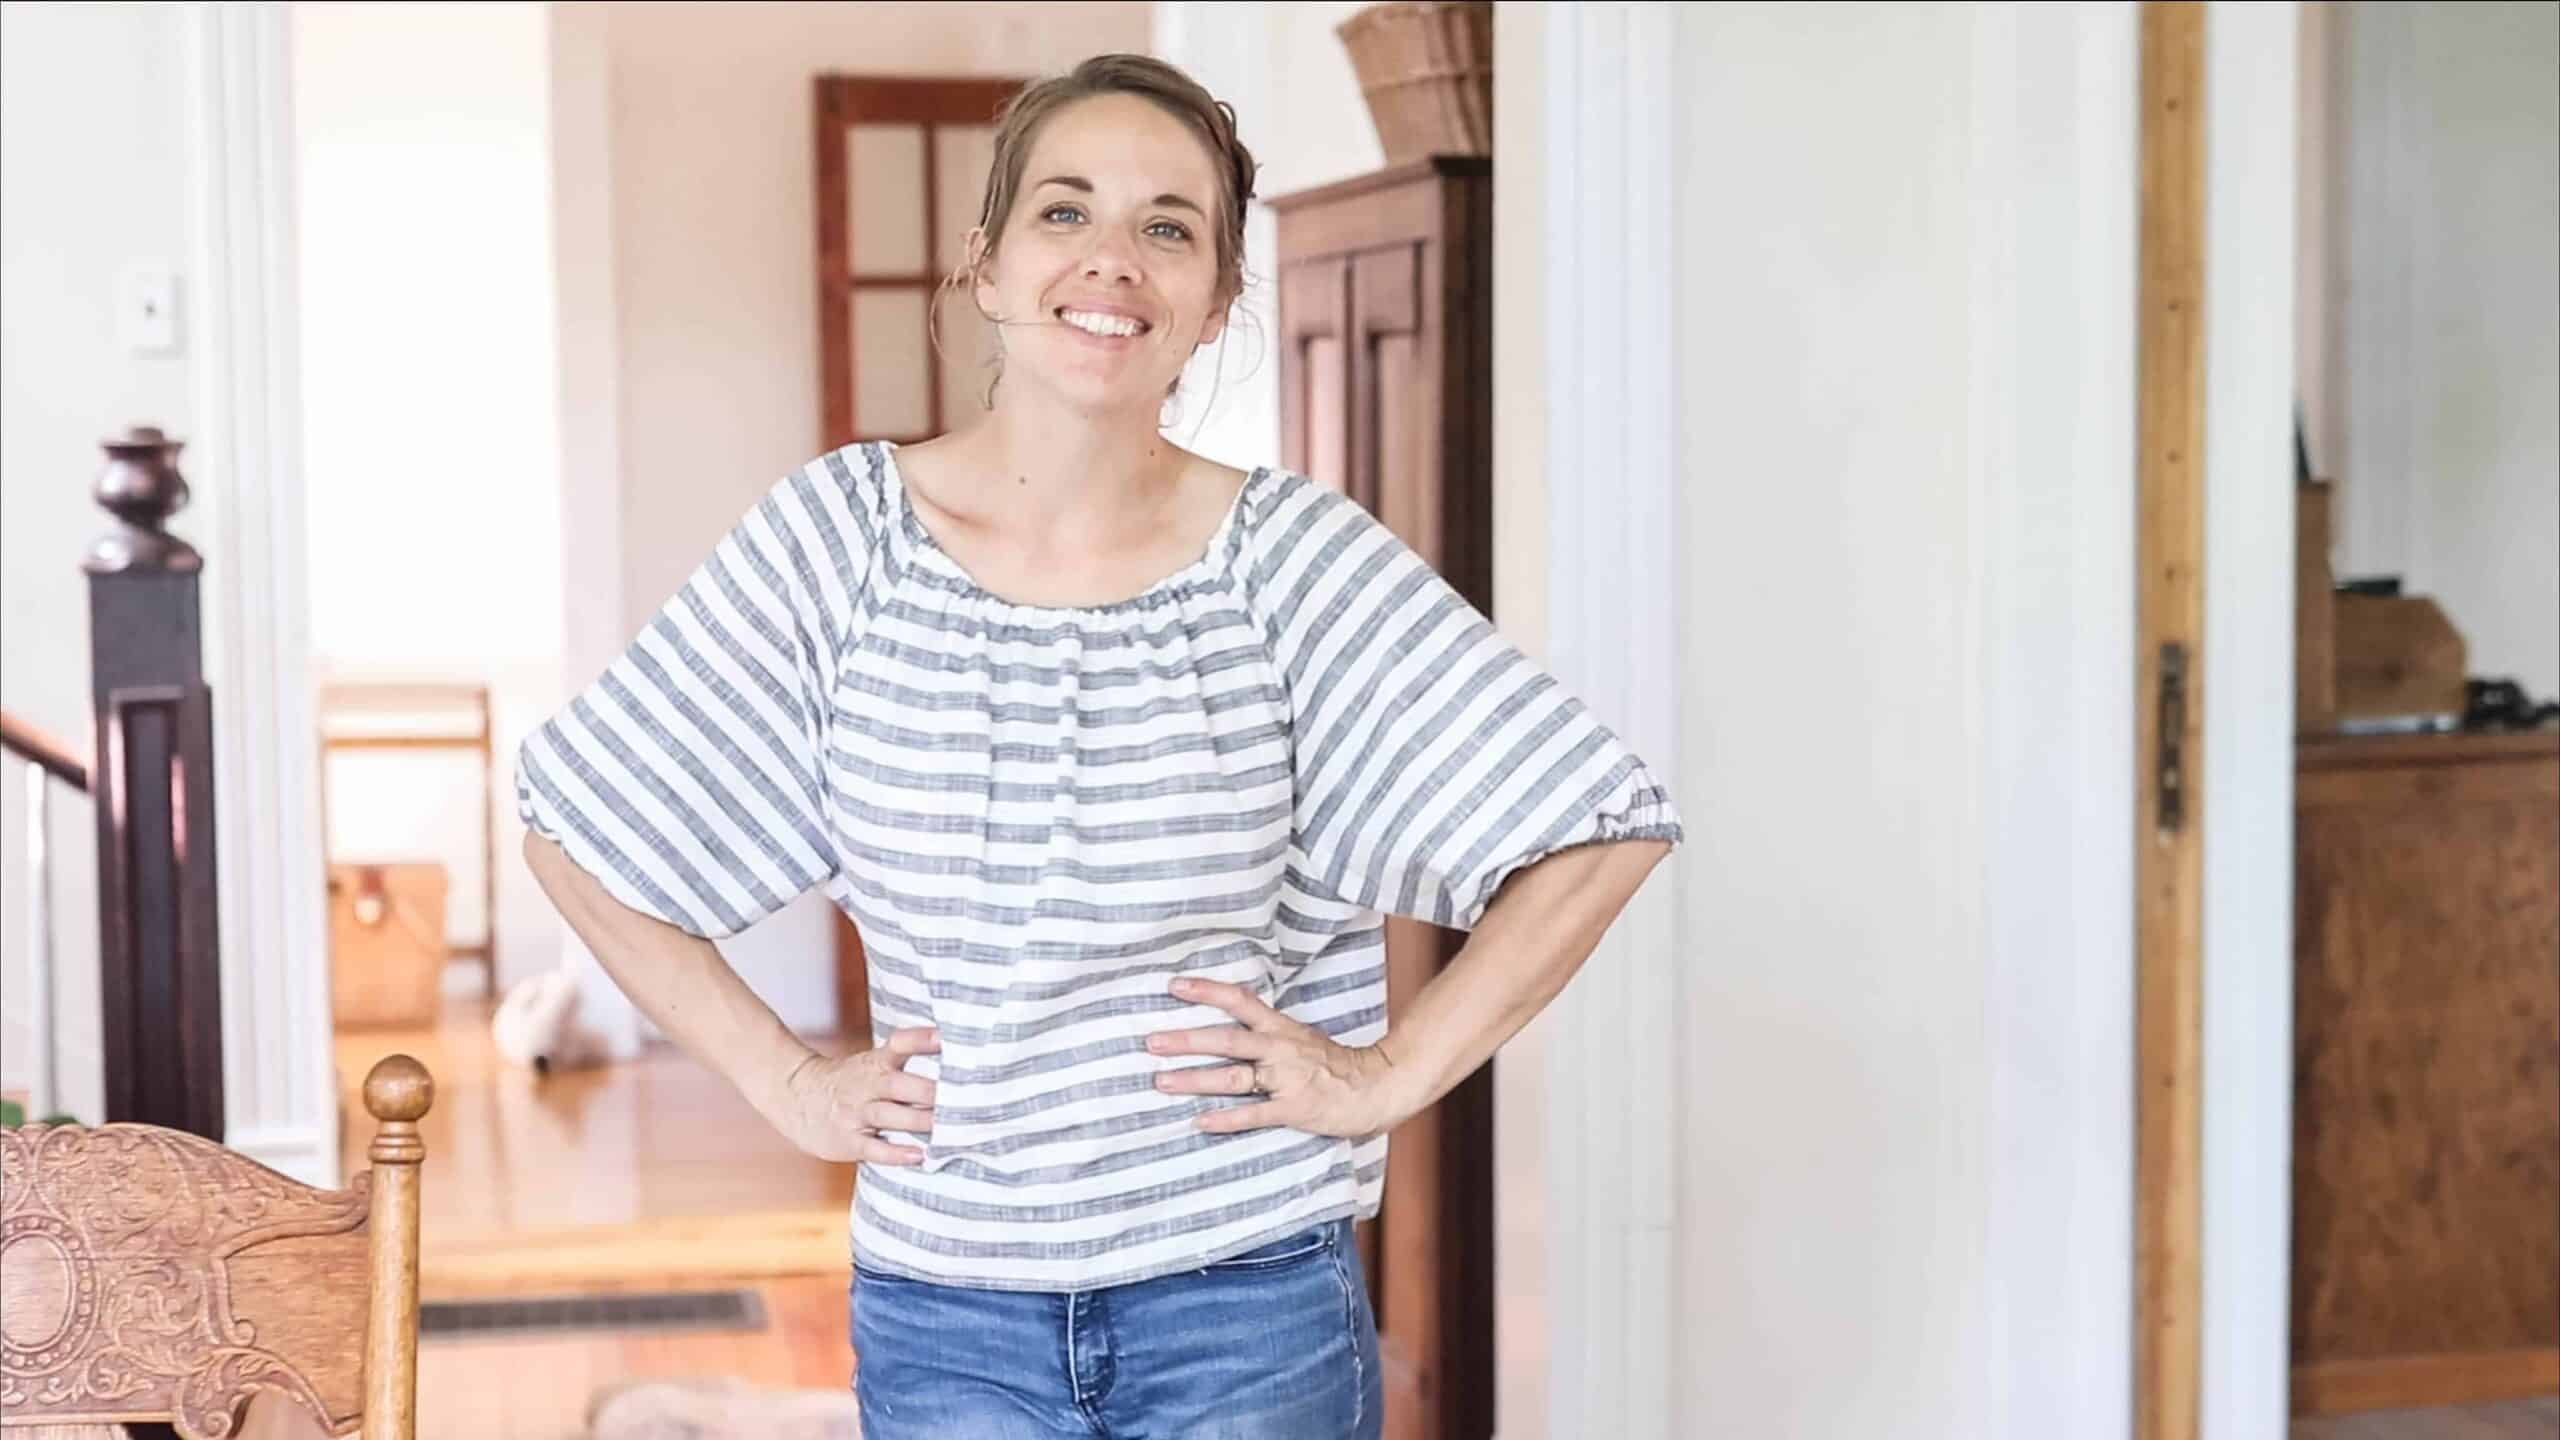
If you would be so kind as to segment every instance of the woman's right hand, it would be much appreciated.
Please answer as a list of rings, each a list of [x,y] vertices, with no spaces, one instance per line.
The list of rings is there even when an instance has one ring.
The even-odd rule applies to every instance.
[[[882,1165],[915,1166],[925,1158],[921,1150],[882,1139],[882,1131],[927,1134],[932,1129],[936,1082],[904,1071],[906,1061],[917,1054],[938,1054],[942,1048],[937,1028],[913,1027],[894,1031],[883,1044],[844,1056],[807,1055],[782,1079],[771,1119],[783,1136],[807,1154],[829,1161],[864,1161]]]

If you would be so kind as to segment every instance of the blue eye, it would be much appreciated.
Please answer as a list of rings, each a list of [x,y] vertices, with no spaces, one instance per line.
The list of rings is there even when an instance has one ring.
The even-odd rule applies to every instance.
[[[1069,223],[1082,219],[1082,213],[1079,207],[1071,204],[1059,203],[1045,208],[1041,213],[1042,220],[1052,223]],[[1067,217],[1062,221],[1061,216]]]
[[[1180,223],[1169,220],[1160,220],[1148,226],[1146,232],[1159,238],[1177,241],[1188,241],[1191,237],[1190,231]]]

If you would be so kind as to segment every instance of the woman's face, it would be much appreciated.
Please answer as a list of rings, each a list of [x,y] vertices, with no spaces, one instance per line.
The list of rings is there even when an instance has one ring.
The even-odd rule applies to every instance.
[[[978,268],[975,292],[981,310],[1003,321],[1004,388],[1027,384],[1049,390],[1077,409],[1095,413],[1142,410],[1152,418],[1195,348],[1215,340],[1224,327],[1229,296],[1222,294],[1217,249],[1219,192],[1210,155],[1188,128],[1155,104],[1135,95],[1085,98],[1056,112],[1037,132],[991,260]]]

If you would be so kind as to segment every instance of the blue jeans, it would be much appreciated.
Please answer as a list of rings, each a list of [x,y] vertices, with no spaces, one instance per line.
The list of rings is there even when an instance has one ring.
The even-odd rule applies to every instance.
[[[1121,1286],[1071,1293],[1001,1291],[944,1285],[856,1269],[851,1306],[861,1428],[866,1440],[1376,1440],[1382,1428],[1382,1388],[1375,1328],[1349,1219],[1331,1222],[1206,1267]]]

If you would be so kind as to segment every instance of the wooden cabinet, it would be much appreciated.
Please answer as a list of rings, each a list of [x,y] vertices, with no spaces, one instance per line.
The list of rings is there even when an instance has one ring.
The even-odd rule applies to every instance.
[[[2300,745],[2296,797],[2295,1053],[2292,1338],[2295,1410],[2305,1413],[2446,1403],[2560,1389],[2560,733],[2307,740]]]
[[[1344,490],[1392,528],[1477,608],[1491,615],[1491,167],[1484,158],[1434,157],[1276,199],[1283,464]],[[1378,1313],[1391,1440],[1480,1440],[1493,1432],[1492,1084],[1489,1066],[1393,1134],[1384,1207],[1377,1223],[1362,1227],[1362,1248]],[[1463,935],[1392,916],[1387,937],[1391,1017],[1454,955]]]

